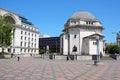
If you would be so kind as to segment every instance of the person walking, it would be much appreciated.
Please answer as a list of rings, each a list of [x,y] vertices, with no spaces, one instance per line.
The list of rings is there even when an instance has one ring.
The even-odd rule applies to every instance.
[[[17,57],[17,61],[21,60],[20,59],[20,54],[18,53]]]
[[[13,58],[13,53],[11,53],[11,58]]]

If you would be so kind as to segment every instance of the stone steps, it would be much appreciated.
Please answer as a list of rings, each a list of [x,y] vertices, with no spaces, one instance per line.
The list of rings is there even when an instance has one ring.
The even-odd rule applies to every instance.
[[[104,56],[100,59],[103,60],[116,60],[114,59],[109,56]]]

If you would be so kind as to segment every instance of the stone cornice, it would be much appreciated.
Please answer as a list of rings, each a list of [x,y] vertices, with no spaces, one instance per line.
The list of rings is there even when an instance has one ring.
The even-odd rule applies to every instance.
[[[0,9],[8,12],[17,16],[21,16],[20,15],[10,11],[3,8],[0,8]]]
[[[32,30],[28,28],[25,28],[19,25],[16,25],[16,27],[21,29],[33,32],[38,33],[40,32],[38,31]],[[35,27],[34,26],[34,28],[35,28]],[[36,27],[36,29],[37,29],[37,28]]]
[[[104,29],[103,26],[99,26],[91,25],[74,25],[72,26],[65,26],[65,29],[62,31],[64,32],[69,29],[74,28],[99,28],[103,30]]]
[[[83,38],[83,39],[87,38],[92,39],[94,38],[95,39],[97,38],[94,36],[98,36],[102,39],[104,36],[101,34],[96,33],[91,35],[90,35]]]

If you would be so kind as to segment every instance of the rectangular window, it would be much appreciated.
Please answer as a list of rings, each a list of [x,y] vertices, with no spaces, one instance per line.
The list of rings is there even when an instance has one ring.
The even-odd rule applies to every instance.
[[[31,46],[33,47],[33,42]]]
[[[25,32],[25,36],[27,33],[28,32]]]
[[[78,35],[74,35],[74,38],[78,37],[76,36]]]
[[[88,22],[87,20],[86,24],[90,23]]]
[[[23,36],[21,36],[21,41],[23,38]]]
[[[22,47],[20,51],[21,53],[22,51]]]
[[[23,31],[21,31],[21,34],[23,34]]]
[[[30,41],[30,38],[28,38],[28,41]]]
[[[26,41],[26,36],[25,39]]]
[[[26,52],[26,49],[24,49],[24,52]]]
[[[97,45],[97,42],[93,42],[93,45]]]
[[[21,45],[22,47],[22,43],[21,41]]]
[[[24,47],[26,47],[26,41],[24,44]]]
[[[34,45],[35,49],[36,47],[36,42]]]

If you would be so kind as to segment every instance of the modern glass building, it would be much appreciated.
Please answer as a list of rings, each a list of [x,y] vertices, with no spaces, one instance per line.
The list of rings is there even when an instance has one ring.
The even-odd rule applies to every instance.
[[[39,38],[39,48],[41,49],[45,49],[43,50],[56,53],[60,52],[60,37],[48,37],[46,38]]]

